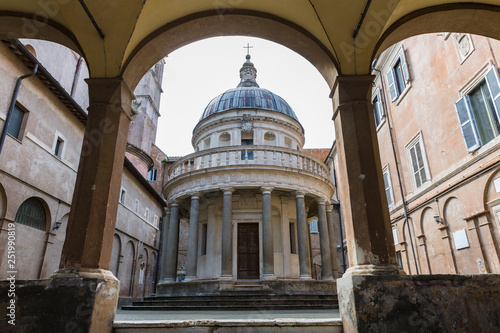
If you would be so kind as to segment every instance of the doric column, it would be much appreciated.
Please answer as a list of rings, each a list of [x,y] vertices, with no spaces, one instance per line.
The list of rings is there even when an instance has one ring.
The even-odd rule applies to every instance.
[[[170,208],[167,208],[166,211],[162,226],[162,246],[160,256],[160,274],[159,281],[163,281],[166,277],[166,272],[167,263],[166,265],[167,251],[168,237],[168,233],[170,222]]]
[[[306,220],[305,199],[305,193],[298,191],[296,193],[296,204],[297,230],[298,240],[299,260],[299,264],[300,272],[299,279],[303,280],[307,280],[312,279],[311,273],[310,254],[310,250],[308,230],[308,225]]]
[[[223,188],[223,200],[222,233],[222,242],[221,265],[221,279],[226,280],[232,280],[232,194],[235,188]]]
[[[330,252],[331,259],[332,275],[334,279],[338,278],[338,272],[337,253],[335,243],[335,233],[333,221],[333,207],[331,204],[327,204],[326,207],[326,213],[328,229],[329,238]]]
[[[333,280],[332,273],[330,242],[329,232],[327,222],[325,202],[324,198],[317,199],[318,205],[318,222],[320,241],[320,245],[322,264],[322,280]]]
[[[199,216],[199,204],[200,194],[196,193],[191,196],[190,218],[189,223],[188,245],[187,260],[187,268],[185,281],[191,281],[196,279],[197,273],[198,244],[198,238]]]
[[[261,187],[262,197],[262,212],[263,256],[263,279],[275,279],[274,270],[274,254],[273,233],[272,210],[271,197],[272,187]]]
[[[122,176],[123,167],[128,130],[131,119],[131,102],[135,97],[123,79],[119,78],[93,78],[86,80],[89,88],[89,111],[84,136],[71,210],[64,244],[62,252],[59,270],[55,272],[55,277],[70,274],[90,274],[95,277],[105,275],[112,279],[113,275],[109,270]]]
[[[177,272],[178,243],[179,235],[179,206],[177,202],[172,202],[170,209],[170,219],[168,235],[166,256],[163,261],[165,265],[165,278],[160,282],[165,283],[172,283],[176,282]]]
[[[332,93],[333,97],[335,130],[337,139],[339,170],[339,184],[346,189],[339,191],[343,209],[350,266],[345,274],[400,274],[396,262],[394,244],[392,237],[388,208],[384,190],[378,143],[373,116],[373,106],[370,100],[374,76],[368,75],[359,76],[339,76],[336,81]]]

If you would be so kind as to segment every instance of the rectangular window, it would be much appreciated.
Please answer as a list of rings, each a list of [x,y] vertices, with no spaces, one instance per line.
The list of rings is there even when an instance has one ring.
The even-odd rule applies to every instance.
[[[21,140],[22,136],[22,127],[26,112],[16,105],[15,105],[14,109],[9,120],[9,123],[7,127],[6,132],[16,139]]]
[[[455,103],[455,107],[467,150],[471,152],[491,141],[500,134],[500,82],[497,69],[493,66],[486,74],[484,79],[467,94],[462,97]]]
[[[206,255],[207,253],[207,224],[205,223],[200,226],[202,226],[201,231],[201,242],[200,251],[200,255]]]
[[[388,167],[383,171],[383,176],[385,192],[387,198],[388,206],[391,207],[394,205],[394,200],[392,188],[392,184],[390,175]]]
[[[64,142],[64,140],[60,137],[58,137],[55,146],[54,151],[54,155],[60,158],[62,157],[62,153]]]
[[[389,91],[392,101],[396,100],[403,94],[406,89],[410,87],[410,78],[408,65],[406,59],[405,53],[402,47],[386,75],[389,87]]]
[[[241,158],[242,160],[249,159],[247,160],[252,160],[254,159],[253,150],[242,150],[241,154]],[[245,146],[246,145],[253,145],[253,139],[242,139],[241,141],[241,145]]]
[[[139,202],[136,198],[134,208],[135,213],[138,213],[139,209]]]
[[[291,223],[293,222],[289,223],[290,244],[290,249],[292,254],[297,254],[297,245],[296,232],[295,223]]]
[[[400,267],[403,268],[403,265],[401,253],[400,251],[397,251],[396,254],[397,261]]]
[[[155,227],[158,227],[158,222],[159,218],[156,214],[154,217],[153,224]]]
[[[382,122],[385,115],[384,109],[382,101],[382,96],[381,91],[379,87],[377,87],[375,91],[375,93],[372,97],[372,103],[374,106],[374,114],[375,124],[377,128]]]
[[[430,180],[425,153],[423,146],[423,142],[420,133],[412,142],[411,144],[407,146],[407,155],[409,166],[410,172],[412,175],[412,179],[415,190],[416,189],[420,188],[426,181]]]
[[[158,169],[156,168],[154,168],[149,171],[148,170],[147,180],[150,181],[156,181],[157,179]]]
[[[122,189],[121,191],[120,198],[120,203],[125,204],[126,194],[126,190]]]
[[[313,220],[312,222],[311,220],[310,227],[310,233],[316,233],[320,232],[318,230],[318,222],[317,220]]]
[[[148,221],[149,217],[149,210],[150,209],[146,208],[145,213],[145,220]]]

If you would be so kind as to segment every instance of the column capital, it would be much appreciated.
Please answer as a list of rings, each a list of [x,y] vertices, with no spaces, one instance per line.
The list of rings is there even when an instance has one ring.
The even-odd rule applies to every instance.
[[[301,191],[295,191],[295,194],[296,198],[305,197],[305,192]]]
[[[195,192],[190,194],[191,198],[191,200],[199,200],[202,195],[202,192]]]
[[[329,213],[333,212],[333,205],[331,204],[327,204],[326,207],[326,212]]]
[[[220,189],[222,190],[224,195],[231,195],[235,190],[235,188],[233,187],[224,187]]]
[[[136,98],[133,92],[123,78],[117,77],[110,78],[87,78],[85,80],[89,88],[89,110],[90,112],[97,107],[102,106],[107,106],[114,110],[118,110],[124,112],[131,119],[133,115],[131,107],[131,102]]]
[[[319,206],[320,205],[325,205],[327,200],[325,198],[321,197],[317,198],[316,200]]]
[[[169,201],[167,204],[169,209],[170,208],[171,209],[173,207],[178,207],[179,205],[179,203],[175,200],[171,200],[173,201]]]
[[[260,189],[262,194],[271,194],[271,193],[274,188],[272,187],[261,187]]]

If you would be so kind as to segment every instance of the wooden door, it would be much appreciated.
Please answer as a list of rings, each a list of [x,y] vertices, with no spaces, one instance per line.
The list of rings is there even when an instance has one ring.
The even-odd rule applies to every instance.
[[[259,279],[259,227],[258,223],[239,223],[238,226],[237,248],[238,252],[237,259],[238,275],[238,279]]]

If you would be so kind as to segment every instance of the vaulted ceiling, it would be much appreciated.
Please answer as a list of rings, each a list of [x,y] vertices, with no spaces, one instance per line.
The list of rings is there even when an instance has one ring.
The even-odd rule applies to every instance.
[[[213,36],[230,35],[247,35],[270,39],[293,49],[313,63],[331,85],[337,74],[369,74],[371,62],[375,56],[393,43],[416,34],[440,31],[470,32],[500,39],[500,6],[498,0],[466,1],[436,0],[202,0],[18,0],[0,0],[0,37],[5,38],[21,37],[46,39],[66,45],[84,56],[93,77],[125,76],[133,87],[141,75],[159,59],[177,48],[194,41]]]

